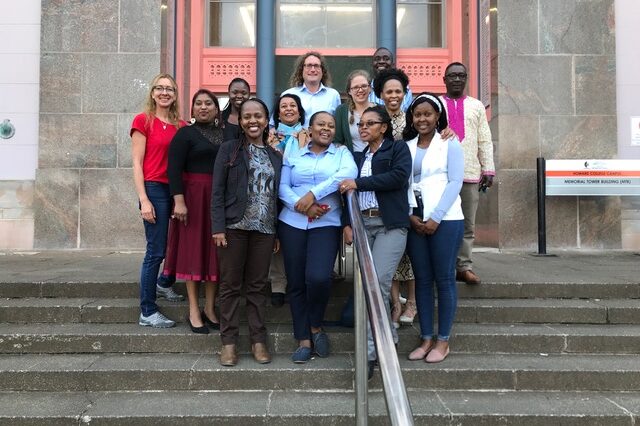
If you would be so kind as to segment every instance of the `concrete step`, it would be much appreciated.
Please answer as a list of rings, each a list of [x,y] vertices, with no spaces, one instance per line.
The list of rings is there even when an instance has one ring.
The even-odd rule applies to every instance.
[[[603,283],[599,282],[531,282],[516,280],[506,280],[502,282],[484,282],[480,285],[474,286],[458,283],[458,294],[460,298],[507,298],[511,299],[526,298],[562,298],[571,299],[575,298],[618,299],[640,299],[640,283],[616,282]],[[84,282],[67,282],[52,276],[49,281],[37,282],[0,282],[0,298],[41,297],[86,298],[137,298],[139,294],[139,286],[137,282]],[[352,292],[352,281],[333,283],[332,292],[333,296],[346,296]],[[187,294],[183,283],[178,282],[175,286],[176,291],[182,294]]]
[[[181,424],[198,425],[222,424],[263,425],[354,425],[354,392],[295,392],[271,390],[256,392],[226,392],[178,391],[156,392],[0,392],[0,424],[59,425],[75,424],[156,426]],[[416,425],[440,426],[445,425],[496,425],[543,426],[555,425],[570,426],[596,425],[607,426],[633,426],[640,420],[640,393],[586,392],[526,392],[410,391],[409,396]],[[369,425],[390,425],[382,392],[369,392]]]
[[[220,366],[214,354],[155,354],[20,355],[0,355],[0,379],[4,391],[123,391],[214,390],[218,391],[303,390],[345,391],[353,389],[353,354],[336,354],[326,358],[315,358],[305,365],[292,364],[289,354],[275,354],[271,364],[259,365],[247,353],[241,356],[238,366],[232,368]],[[544,355],[515,354],[505,355],[483,354],[464,354],[452,352],[444,364],[434,365],[419,361],[408,361],[405,354],[400,355],[400,363],[407,388],[415,390],[514,390],[565,391],[640,391],[640,365],[636,355],[594,355],[556,354]],[[369,384],[372,389],[381,389],[380,377],[377,373]]]
[[[219,350],[220,342],[216,332],[206,336],[193,334],[184,323],[170,329],[155,329],[129,324],[13,324],[1,323],[0,328],[0,353],[145,353],[149,352],[172,353],[212,353]],[[640,325],[512,324],[455,324],[452,340],[452,350],[461,353],[600,353],[635,354],[640,353]],[[296,346],[290,324],[270,324],[268,328],[268,344],[274,353],[290,353]],[[327,327],[334,353],[345,353],[354,351],[353,329],[337,327]],[[419,341],[419,329],[415,326],[400,328],[399,353],[409,353]],[[240,327],[239,351],[248,351],[249,339],[246,327]]]
[[[640,300],[614,299],[591,300],[581,299],[460,299],[456,319],[458,323],[549,323],[602,324],[640,324]],[[15,323],[132,323],[137,322],[139,315],[139,299],[41,298],[16,298],[0,300],[0,322]],[[188,309],[187,302],[168,302],[160,299],[159,304],[164,314],[179,322],[184,322]],[[268,323],[282,323],[292,321],[288,304],[277,308],[267,304],[266,319]],[[339,321],[346,298],[334,297],[330,301],[325,314],[325,321]],[[244,318],[244,306],[241,306],[241,317]]]
[[[140,315],[139,299],[135,298],[106,299],[86,298],[15,298],[0,300],[0,322],[11,323],[137,323]],[[188,312],[188,301],[170,302],[160,298],[158,304],[163,314],[179,323],[186,323],[186,316]],[[268,323],[278,323],[291,322],[291,315],[288,303],[278,308],[271,305],[268,300],[265,318]],[[332,298],[329,303],[325,312],[325,321],[338,321],[347,298]],[[241,318],[245,319],[245,307],[243,302],[240,307]]]

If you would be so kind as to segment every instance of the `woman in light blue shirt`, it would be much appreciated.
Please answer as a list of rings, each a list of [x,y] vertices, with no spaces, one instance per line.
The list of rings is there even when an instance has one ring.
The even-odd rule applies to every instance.
[[[291,355],[294,363],[306,363],[314,353],[320,357],[327,357],[330,351],[328,337],[322,330],[321,324],[328,301],[334,264],[338,251],[341,233],[341,197],[337,190],[341,180],[355,178],[357,174],[356,165],[350,152],[346,147],[333,144],[335,133],[335,119],[330,113],[318,112],[311,117],[309,129],[311,141],[295,155],[286,156],[283,164],[279,195],[284,207],[279,216],[278,234],[282,248],[288,285],[289,302],[293,320],[294,336],[300,347]]]

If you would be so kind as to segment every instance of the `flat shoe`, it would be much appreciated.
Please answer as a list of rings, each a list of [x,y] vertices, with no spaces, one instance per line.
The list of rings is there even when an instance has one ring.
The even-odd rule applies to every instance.
[[[221,351],[219,358],[219,361],[222,366],[234,366],[238,363],[238,358],[236,350],[236,344],[230,344],[228,345],[223,345]]]
[[[254,343],[252,346],[252,351],[255,361],[261,364],[266,364],[271,362],[271,356],[269,352],[265,343]]]
[[[439,351],[439,350],[435,348],[431,350],[425,359],[425,362],[430,363],[438,363],[444,361],[449,354],[449,347],[447,347],[446,351],[443,353]]]
[[[416,361],[425,359],[425,357],[429,354],[433,347],[433,345],[430,345],[428,349],[424,349],[421,345],[415,349],[408,355],[408,359],[412,361]]]

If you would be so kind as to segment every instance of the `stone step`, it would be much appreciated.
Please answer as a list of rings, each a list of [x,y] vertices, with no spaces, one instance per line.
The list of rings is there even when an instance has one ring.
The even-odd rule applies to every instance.
[[[292,364],[289,354],[275,354],[272,363],[259,366],[248,353],[241,356],[238,366],[232,368],[219,366],[217,357],[212,354],[157,354],[136,354],[0,355],[0,379],[4,391],[123,391],[214,390],[218,391],[305,390],[345,391],[353,389],[353,354],[336,354],[326,358],[315,358],[305,365]],[[416,390],[492,390],[587,391],[640,391],[640,365],[636,355],[596,355],[554,354],[544,355],[512,354],[508,355],[452,353],[443,364],[435,365],[419,361],[408,361],[404,353],[399,357],[406,388]],[[369,384],[372,389],[381,389],[380,377],[377,373]]]
[[[130,324],[13,324],[1,323],[0,328],[0,353],[154,353],[212,353],[219,350],[220,342],[216,332],[209,335],[195,335],[183,323],[171,329],[155,329]],[[640,325],[511,324],[455,324],[452,339],[452,350],[461,353],[601,353],[634,354],[640,353]],[[268,345],[274,353],[290,353],[296,346],[290,324],[270,324],[268,328]],[[337,327],[327,327],[334,353],[345,353],[354,351],[353,329]],[[419,341],[419,332],[417,326],[400,328],[399,353],[409,353]],[[239,351],[248,351],[249,345],[248,330],[243,325],[240,332]]]
[[[184,391],[150,392],[0,392],[0,424],[20,424],[39,425],[78,424],[156,426],[181,424],[198,425],[224,424],[261,425],[352,425],[355,421],[355,397],[353,392],[298,392],[268,390],[257,392],[220,392]],[[581,425],[633,426],[640,420],[640,393],[591,392],[435,391],[408,391],[416,425],[492,425],[547,426],[552,425],[575,426]],[[369,395],[369,419],[371,425],[390,425],[382,392],[371,391]]]
[[[460,299],[456,319],[457,323],[538,323],[615,324],[640,324],[640,301],[621,299],[588,300],[584,299]],[[15,323],[132,323],[137,322],[139,314],[139,299],[41,298],[0,299],[0,322]],[[159,304],[163,313],[178,322],[184,322],[188,309],[187,302],[168,302],[160,299]],[[268,304],[265,319],[270,323],[282,323],[292,321],[289,306],[275,307]],[[346,298],[331,298],[325,314],[325,321],[339,321]],[[244,306],[241,306],[241,317],[244,318]]]
[[[521,281],[507,281],[505,282],[484,282],[480,285],[474,286],[458,283],[458,294],[460,298],[553,298],[640,299],[640,282],[635,283],[615,282],[608,283],[570,282],[551,282],[545,283]],[[139,294],[139,286],[137,282],[65,282],[53,276],[50,281],[38,282],[0,282],[0,298],[41,297],[86,298],[137,298]],[[350,294],[352,290],[351,280],[332,284],[332,295],[343,296]],[[184,283],[175,284],[175,290],[182,294],[186,294]]]

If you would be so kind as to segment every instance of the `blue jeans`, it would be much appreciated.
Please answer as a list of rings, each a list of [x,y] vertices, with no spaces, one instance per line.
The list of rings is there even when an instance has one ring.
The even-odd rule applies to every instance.
[[[279,222],[278,235],[281,243],[287,280],[287,290],[293,322],[295,340],[311,340],[311,327],[320,327],[322,322],[329,299],[332,280],[332,273],[339,247],[341,228],[336,226],[329,226],[305,230],[293,227],[283,222]]]
[[[140,285],[140,305],[143,316],[148,316],[157,312],[158,308],[156,302],[156,287],[160,266],[165,256],[167,241],[168,226],[172,207],[172,203],[168,184],[157,182],[145,181],[145,189],[147,196],[154,207],[156,218],[156,224],[143,221],[145,231],[146,243],[146,250],[141,270]]]
[[[457,290],[455,278],[455,271],[457,254],[462,240],[464,229],[464,220],[442,220],[435,233],[431,235],[421,235],[410,229],[407,242],[407,250],[412,264],[415,277],[415,284],[416,300],[421,330],[421,336],[424,341],[434,337],[434,293],[433,284],[435,280],[438,294],[438,340],[448,341],[454,320],[457,306]]]

